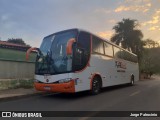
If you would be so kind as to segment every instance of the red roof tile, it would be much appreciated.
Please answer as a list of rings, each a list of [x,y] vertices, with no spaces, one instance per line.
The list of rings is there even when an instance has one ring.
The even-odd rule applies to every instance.
[[[29,47],[25,45],[13,44],[15,43],[10,43],[6,41],[0,41],[0,44],[3,45],[11,46],[18,47],[22,47],[26,48]]]

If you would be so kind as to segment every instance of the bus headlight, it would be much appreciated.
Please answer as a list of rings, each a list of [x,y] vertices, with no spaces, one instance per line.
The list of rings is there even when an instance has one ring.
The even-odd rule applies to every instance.
[[[34,82],[40,82],[36,79],[34,79]]]
[[[67,79],[62,79],[57,82],[61,83],[66,83],[71,81],[73,79],[69,78],[65,78]]]
[[[36,79],[34,79],[34,82],[39,83],[40,83],[42,82]]]

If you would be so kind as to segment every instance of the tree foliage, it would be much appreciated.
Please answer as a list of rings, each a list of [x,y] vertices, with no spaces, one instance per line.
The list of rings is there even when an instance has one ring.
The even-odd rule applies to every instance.
[[[115,34],[112,36],[111,41],[117,44],[118,45],[122,44],[121,45],[123,48],[128,50],[131,51],[139,56],[140,56],[140,54],[143,48],[144,42],[142,41],[143,35],[141,31],[142,30],[137,29],[137,28],[139,25],[137,21],[138,20],[125,19],[121,19],[123,20],[119,22],[112,28],[115,30]]]
[[[141,72],[145,72],[150,73],[148,72],[157,73],[159,74],[160,72],[160,63],[159,65],[160,58],[159,53],[160,55],[160,47],[156,47],[158,48],[144,48],[143,54],[140,65],[140,70]]]
[[[159,44],[151,39],[143,40],[142,41],[143,36],[142,32],[138,28],[139,25],[137,20],[129,19],[121,19],[123,20],[119,22],[112,28],[115,30],[115,34],[112,36],[111,41],[117,44],[117,45],[121,45],[123,48],[133,52],[134,53],[138,55],[139,64],[140,70],[141,72],[152,73],[160,73],[160,66],[159,62],[160,60],[160,56],[158,56],[160,53],[160,49]]]
[[[8,42],[21,45],[27,45],[28,46],[24,41],[23,39],[19,38],[10,38],[6,41]]]
[[[159,47],[159,43],[151,39],[147,39],[144,41],[144,45],[148,48],[154,48]]]

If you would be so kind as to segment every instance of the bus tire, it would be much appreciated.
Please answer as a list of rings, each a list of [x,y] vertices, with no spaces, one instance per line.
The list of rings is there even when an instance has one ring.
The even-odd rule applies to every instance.
[[[94,79],[93,77],[92,86],[91,93],[92,95],[96,95],[99,94],[101,87],[101,82],[99,78],[100,77],[95,77]]]
[[[130,85],[133,86],[134,84],[134,76],[132,74],[131,79]]]

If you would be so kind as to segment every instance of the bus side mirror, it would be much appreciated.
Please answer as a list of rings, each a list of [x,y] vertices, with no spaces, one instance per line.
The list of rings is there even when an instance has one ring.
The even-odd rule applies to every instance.
[[[67,55],[71,55],[72,53],[72,46],[74,42],[76,42],[75,38],[73,38],[69,39],[69,41],[67,43],[66,49],[66,53]]]
[[[26,53],[26,61],[30,60],[29,59],[29,55],[32,51],[36,50],[35,51],[39,48],[34,47],[33,48],[29,48]]]

